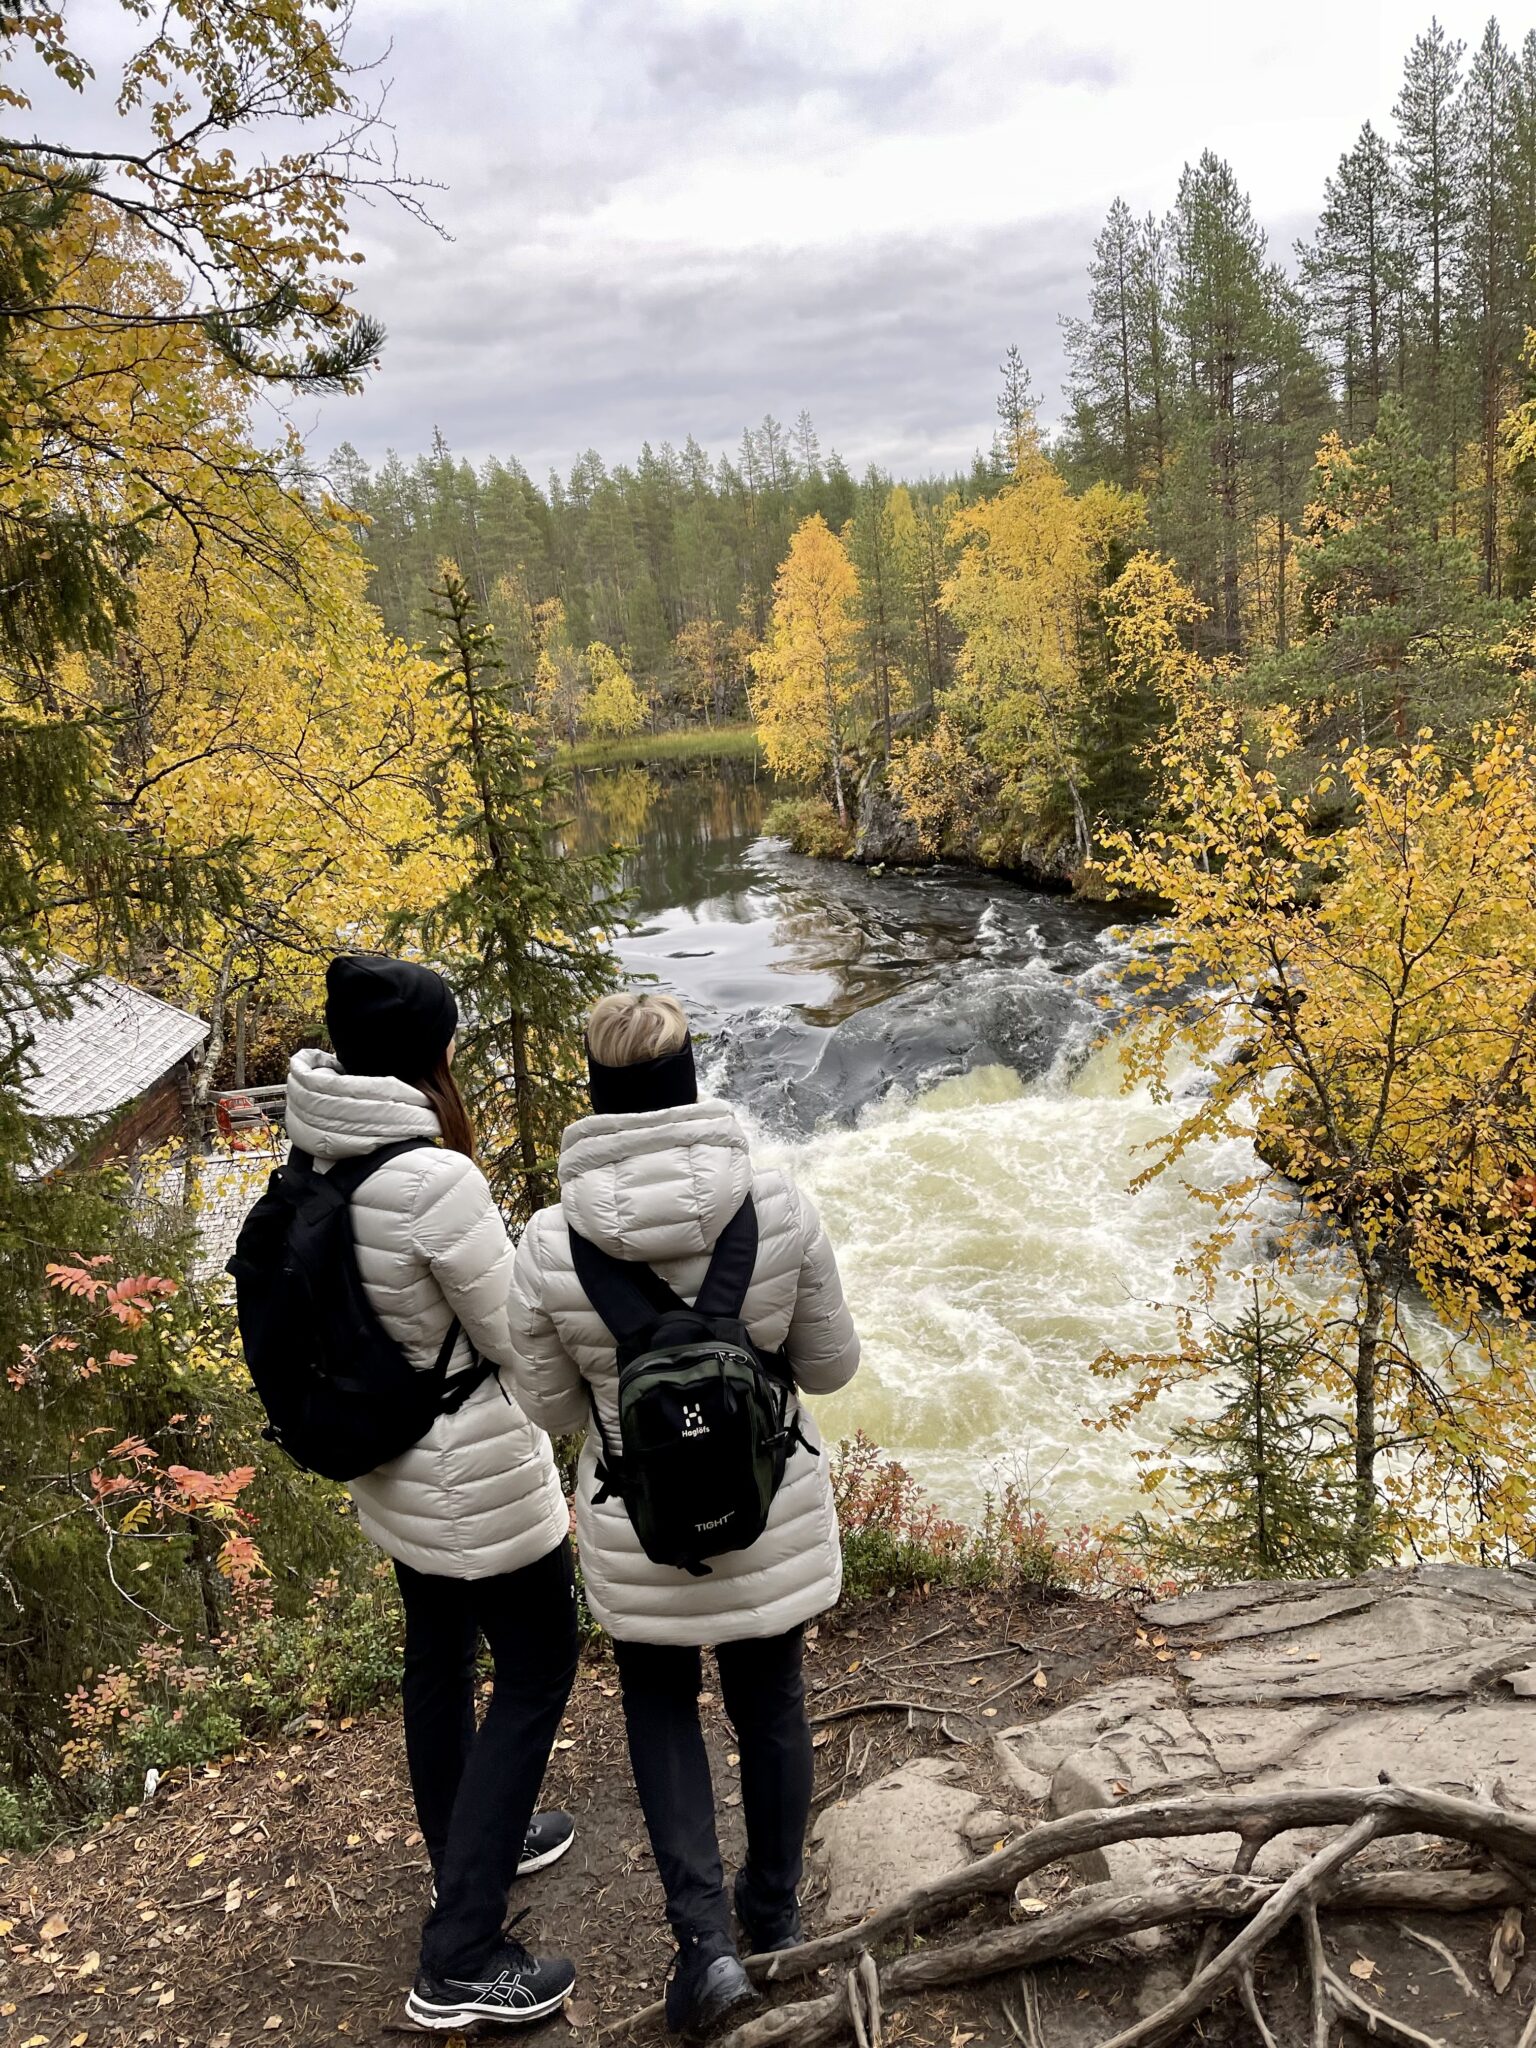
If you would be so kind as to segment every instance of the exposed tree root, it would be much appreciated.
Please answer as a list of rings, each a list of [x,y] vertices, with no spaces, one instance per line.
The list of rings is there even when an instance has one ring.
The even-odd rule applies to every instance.
[[[1269,1794],[1219,1793],[1088,1812],[1040,1825],[989,1856],[916,1890],[858,1925],[748,1963],[758,1983],[798,1979],[835,1963],[845,1965],[828,1992],[763,2012],[726,2036],[720,2048],[817,2048],[852,2036],[858,2048],[879,2048],[883,2003],[917,1993],[1022,1971],[1149,1929],[1208,1920],[1219,1930],[1187,1983],[1156,2011],[1113,2036],[1104,2048],[1153,2048],[1170,2042],[1220,1998],[1235,1990],[1261,2043],[1274,2041],[1259,2005],[1253,1966],[1282,1930],[1300,1919],[1309,1963],[1312,2048],[1328,2048],[1340,2020],[1410,2048],[1445,2047],[1363,1996],[1329,1967],[1318,1924],[1318,1909],[1359,1912],[1469,1911],[1522,1902],[1536,1858],[1536,1817],[1486,1802],[1385,1783],[1361,1789],[1331,1787]],[[927,1944],[877,1968],[872,1951],[889,1936],[929,1930],[1049,1865],[1116,1842],[1227,1833],[1241,1836],[1240,1867],[1223,1876],[1198,1877],[1133,1891],[1084,1887],[1047,1914],[957,1940]],[[1513,1868],[1350,1872],[1349,1862],[1374,1839],[1420,1831],[1461,1842]],[[1336,1826],[1343,1830],[1285,1880],[1254,1876],[1250,1867],[1262,1844],[1291,1829]],[[609,2039],[635,2032],[657,2009],[651,2007],[609,2030]],[[1235,1921],[1238,1929],[1223,1939],[1219,1924]]]

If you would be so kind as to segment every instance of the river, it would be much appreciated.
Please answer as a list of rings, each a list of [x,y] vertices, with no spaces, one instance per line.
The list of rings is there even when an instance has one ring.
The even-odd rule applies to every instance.
[[[581,813],[595,835],[618,832],[638,848],[628,867],[639,923],[620,948],[627,967],[681,996],[700,1036],[702,1086],[732,1102],[752,1131],[760,1158],[786,1166],[822,1209],[866,1349],[853,1387],[817,1408],[829,1437],[860,1428],[909,1467],[948,1508],[971,1516],[1001,1476],[1020,1477],[1055,1524],[1123,1513],[1140,1499],[1133,1453],[1148,1437],[1092,1430],[1114,1392],[1088,1368],[1103,1349],[1153,1348],[1173,1336],[1172,1305],[1184,1290],[1176,1270],[1213,1218],[1171,1175],[1134,1194],[1129,1186],[1175,1111],[1122,1086],[1112,1039],[1130,936],[1106,908],[959,871],[886,875],[800,857],[761,830],[770,788],[740,759],[665,780],[660,770],[620,769],[582,778]],[[1187,1170],[1203,1181],[1237,1162],[1196,1158]]]

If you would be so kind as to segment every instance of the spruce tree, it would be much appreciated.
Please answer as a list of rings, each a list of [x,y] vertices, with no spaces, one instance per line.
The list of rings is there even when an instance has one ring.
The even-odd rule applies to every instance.
[[[1445,519],[1445,491],[1402,402],[1390,394],[1383,403],[1375,434],[1352,449],[1333,439],[1323,444],[1313,479],[1301,581],[1301,612],[1306,635],[1285,655],[1253,665],[1252,686],[1272,697],[1318,704],[1358,741],[1408,743],[1423,724],[1470,723],[1481,709],[1492,711],[1505,687],[1495,650],[1509,624],[1505,608],[1479,594],[1477,558],[1469,540],[1453,536]]]
[[[457,565],[442,563],[430,613],[439,628],[443,667],[435,682],[451,722],[452,746],[436,772],[464,854],[465,876],[443,903],[401,916],[400,929],[418,934],[428,956],[442,962],[462,1005],[457,1072],[478,1131],[486,1176],[510,1217],[524,1218],[552,1199],[559,1138],[566,1123],[586,1111],[583,1022],[592,1003],[619,979],[608,936],[624,916],[617,851],[579,855],[564,841],[571,815],[556,771],[537,757],[533,728]]]
[[[893,698],[902,691],[898,651],[910,633],[911,596],[905,584],[890,504],[890,482],[872,464],[861,489],[858,509],[847,533],[848,553],[859,579],[855,604],[861,664],[872,682],[876,715],[880,726],[883,751],[888,760],[892,742]]]
[[[997,404],[999,429],[993,443],[993,466],[1001,480],[1013,476],[1034,440],[1036,404],[1029,374],[1017,345],[1010,343],[999,371],[1003,381]]]
[[[1322,1577],[1350,1568],[1349,1457],[1338,1428],[1317,1411],[1308,1367],[1318,1342],[1313,1332],[1266,1304],[1255,1281],[1251,1300],[1235,1323],[1214,1325],[1204,1345],[1218,1405],[1211,1416],[1188,1418],[1169,1432],[1168,1461],[1157,1481],[1177,1494],[1177,1504],[1165,1518],[1136,1517],[1132,1526],[1144,1555],[1157,1567],[1181,1579],[1206,1583]]]

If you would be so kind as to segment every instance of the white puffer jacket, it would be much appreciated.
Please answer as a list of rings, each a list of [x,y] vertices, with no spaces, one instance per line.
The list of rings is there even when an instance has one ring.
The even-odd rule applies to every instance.
[[[517,1570],[549,1554],[567,1534],[569,1519],[549,1443],[495,1377],[488,1377],[455,1413],[440,1416],[426,1436],[403,1455],[350,1485],[360,1524],[386,1553],[422,1573],[472,1580]],[[360,1188],[351,1207],[359,1270],[367,1295],[384,1325],[419,1369],[431,1370],[454,1315],[465,1333],[450,1363],[451,1372],[470,1364],[468,1341],[501,1369],[513,1358],[507,1308],[513,1249],[480,1169],[458,1152],[425,1146],[380,1166]],[[328,1053],[306,1050],[294,1055],[288,1077],[286,1122],[290,1140],[323,1167],[406,1137],[439,1135],[436,1115],[420,1090],[392,1078],[351,1075]]]
[[[779,1170],[754,1174],[743,1129],[726,1104],[705,1101],[643,1114],[593,1116],[574,1123],[564,1134],[560,1160],[561,1204],[536,1214],[520,1241],[514,1268],[511,1318],[516,1386],[527,1413],[553,1433],[588,1427],[592,1390],[610,1445],[619,1442],[615,1344],[575,1277],[567,1225],[618,1257],[647,1262],[687,1301],[698,1295],[716,1239],[751,1190],[759,1223],[758,1257],[742,1315],[756,1343],[769,1350],[786,1343],[797,1386],[809,1394],[831,1393],[849,1382],[860,1350],[828,1240],[813,1206]],[[577,1474],[577,1529],[587,1597],[596,1620],[621,1641],[700,1646],[779,1634],[827,1609],[841,1590],[841,1555],[827,1459],[801,1447],[794,1452],[762,1537],[752,1547],[711,1560],[709,1576],[697,1578],[647,1559],[621,1501],[596,1502],[596,1434],[589,1431]],[[819,1445],[813,1422],[803,1416],[805,1435]]]

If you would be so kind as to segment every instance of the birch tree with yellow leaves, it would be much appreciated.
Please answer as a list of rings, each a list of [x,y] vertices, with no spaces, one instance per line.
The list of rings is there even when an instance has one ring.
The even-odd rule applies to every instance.
[[[1083,797],[1088,716],[1103,675],[1095,610],[1114,555],[1142,522],[1141,499],[1104,484],[1075,497],[1031,434],[1020,446],[1013,481],[998,494],[958,513],[950,537],[961,549],[959,562],[944,584],[941,603],[961,635],[954,705],[974,727],[981,756],[998,773],[1003,800],[1035,818],[1066,803],[1077,863],[1089,859],[1093,836]]]
[[[1180,1113],[1143,1178],[1181,1170],[1196,1146],[1252,1138],[1259,1162],[1211,1192],[1218,1219],[1194,1266],[1211,1289],[1272,1188],[1298,1183],[1307,1205],[1278,1231],[1278,1273],[1309,1280],[1307,1367],[1316,1412],[1339,1432],[1352,1474],[1347,1561],[1355,1568],[1418,1546],[1490,1561],[1528,1552],[1536,1535],[1536,1366],[1527,1329],[1536,1301],[1536,761],[1526,733],[1509,726],[1482,729],[1466,762],[1422,734],[1408,749],[1347,746],[1320,764],[1246,751],[1233,721],[1226,750],[1187,756],[1172,824],[1118,850],[1116,879],[1169,905],[1166,944],[1139,964],[1139,980],[1157,996],[1126,1046],[1126,1075],[1167,1099],[1193,1056],[1204,1086],[1179,1089]],[[1188,1331],[1178,1352],[1103,1362],[1137,1375],[1122,1417],[1206,1368]],[[1416,1297],[1439,1312],[1438,1335],[1407,1312]],[[1343,810],[1343,823],[1319,837],[1318,818]]]
[[[237,894],[205,903],[188,933],[152,929],[141,939],[161,955],[152,972],[168,994],[210,1018],[210,1039],[198,1080],[205,1101],[235,1018],[242,1045],[264,1015],[279,1025],[318,1013],[326,961],[340,944],[378,944],[403,903],[438,900],[463,866],[443,823],[425,767],[445,746],[446,721],[431,692],[431,663],[389,639],[364,595],[364,564],[344,533],[320,531],[308,509],[278,501],[264,514],[304,559],[304,594],[276,575],[263,575],[233,547],[197,546],[189,536],[167,536],[133,576],[134,608],[109,657],[73,656],[59,663],[52,682],[63,712],[105,722],[113,733],[111,806],[128,833],[153,841],[190,868],[233,860],[241,878]],[[55,920],[54,939],[89,957],[112,957],[112,934],[97,931],[90,905]]]
[[[821,784],[830,792],[841,826],[849,823],[846,784],[849,752],[862,694],[858,663],[857,576],[844,543],[817,513],[797,527],[775,582],[775,595],[767,642],[753,658],[752,709],[772,773],[806,786]]]

